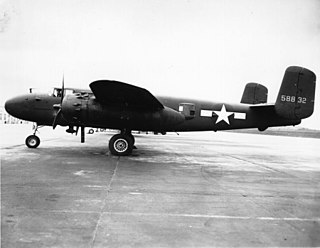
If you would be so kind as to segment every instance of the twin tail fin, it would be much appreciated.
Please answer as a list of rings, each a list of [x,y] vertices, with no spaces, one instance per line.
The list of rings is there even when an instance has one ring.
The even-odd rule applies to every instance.
[[[311,116],[314,110],[316,76],[313,72],[305,68],[300,67],[296,66],[291,66],[286,69],[280,89],[278,95],[275,105],[275,110],[278,115],[284,118],[289,119],[303,119]]]

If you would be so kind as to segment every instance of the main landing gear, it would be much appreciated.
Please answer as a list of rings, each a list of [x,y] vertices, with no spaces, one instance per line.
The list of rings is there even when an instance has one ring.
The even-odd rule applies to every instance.
[[[115,134],[117,135],[112,136],[109,142],[109,149],[112,155],[121,156],[126,156],[131,154],[133,149],[137,149],[134,145],[135,143],[135,139],[133,135],[132,136],[131,131],[122,130],[120,134]],[[33,134],[27,137],[25,141],[25,144],[30,148],[37,148],[40,144],[40,139],[36,134],[36,133],[40,127],[36,124],[35,124],[33,128],[34,130]],[[84,134],[84,127],[82,131]],[[71,132],[73,130],[66,130]],[[83,141],[84,143],[84,138]]]
[[[124,131],[119,134],[112,136],[109,142],[109,149],[111,153],[112,154],[118,156],[126,156],[131,154],[133,149],[134,149],[134,145],[135,141],[134,136],[130,133],[132,132],[126,132]]]
[[[25,145],[26,143],[27,147],[32,148],[37,148],[40,144],[40,139],[39,137],[35,135],[38,130],[39,127],[36,123],[33,127],[34,131],[33,135],[28,136],[25,141]]]

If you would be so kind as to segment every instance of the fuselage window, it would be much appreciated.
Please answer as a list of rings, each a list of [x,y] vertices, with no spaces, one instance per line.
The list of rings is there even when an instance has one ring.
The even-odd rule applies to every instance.
[[[183,114],[184,115],[186,119],[191,119],[195,117],[196,107],[195,109],[195,104],[191,103],[181,103],[179,106],[179,112]]]

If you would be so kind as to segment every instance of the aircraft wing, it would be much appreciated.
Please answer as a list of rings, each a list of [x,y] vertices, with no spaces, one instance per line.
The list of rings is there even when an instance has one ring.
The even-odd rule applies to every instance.
[[[153,96],[150,92],[143,88],[117,81],[107,80],[99,80],[91,83],[90,87],[98,102],[105,105],[118,107],[121,108],[138,109],[156,111],[164,108],[157,98]]]

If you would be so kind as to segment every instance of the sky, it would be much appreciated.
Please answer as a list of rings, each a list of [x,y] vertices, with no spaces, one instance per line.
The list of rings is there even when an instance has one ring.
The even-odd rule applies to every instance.
[[[227,102],[240,102],[245,83],[256,82],[265,85],[269,90],[268,102],[275,102],[285,69],[289,66],[294,65],[305,67],[320,75],[320,0],[141,0],[0,0],[0,106],[4,104],[5,100],[19,94],[27,93],[29,88],[47,88],[60,86],[64,75],[65,87],[89,88],[90,82],[100,79],[118,80],[145,88],[155,95],[181,96]],[[301,126],[311,128],[320,129],[319,86],[316,92],[316,104],[313,116],[303,121]]]

